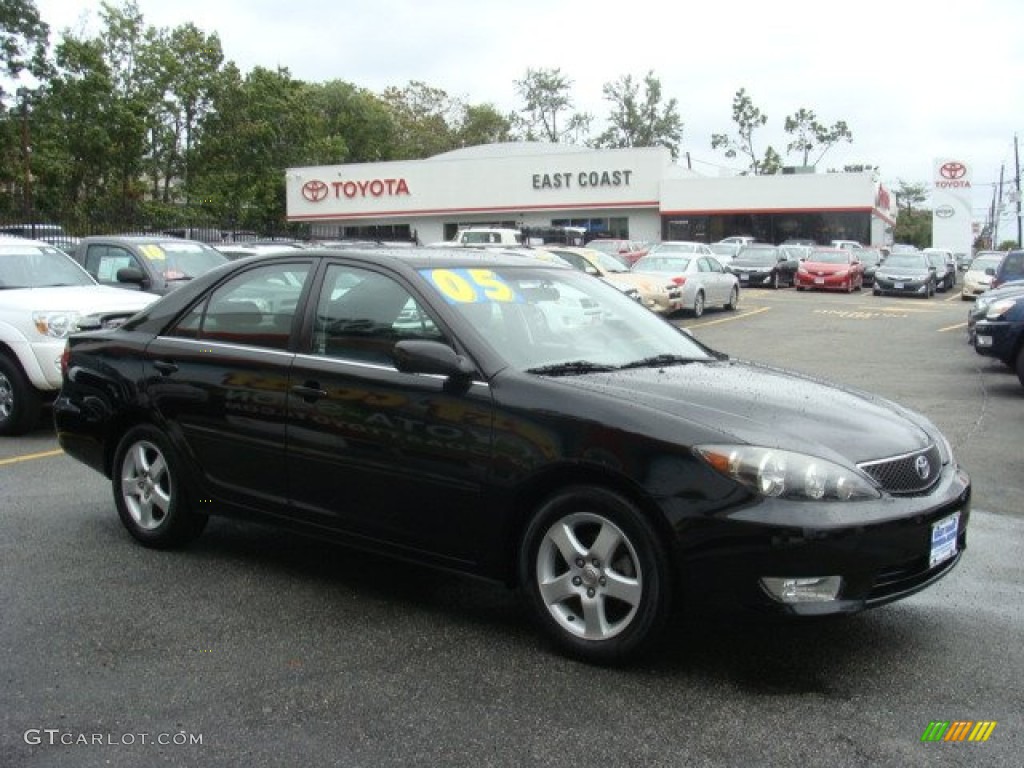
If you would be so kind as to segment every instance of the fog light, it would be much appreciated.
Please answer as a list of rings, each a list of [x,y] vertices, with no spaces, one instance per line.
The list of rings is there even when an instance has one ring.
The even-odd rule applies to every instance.
[[[764,577],[761,580],[762,585],[772,598],[780,602],[789,603],[823,602],[832,601],[836,599],[842,584],[842,578],[838,576],[790,578]]]
[[[993,337],[989,336],[978,335],[976,338],[976,346],[984,348],[992,347],[993,343]]]

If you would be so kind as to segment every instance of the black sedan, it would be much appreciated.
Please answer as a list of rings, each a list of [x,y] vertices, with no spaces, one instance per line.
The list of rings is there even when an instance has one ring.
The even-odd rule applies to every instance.
[[[745,287],[770,287],[776,289],[784,285],[794,286],[796,272],[799,265],[799,258],[788,249],[782,249],[773,245],[756,243],[743,246],[735,258],[726,265],[727,270],[737,275],[741,285]]]
[[[937,287],[937,278],[936,269],[929,261],[928,257],[923,252],[893,252],[875,269],[873,295],[890,294],[912,295],[927,298],[935,294]]]
[[[1016,281],[982,293],[968,312],[968,340],[979,354],[996,358],[1015,370],[1022,385],[1024,385],[1024,281]]]
[[[590,275],[528,257],[436,249],[297,251],[228,263],[163,298],[117,329],[75,334],[63,355],[64,385],[54,407],[59,443],[67,453],[110,478],[117,513],[131,536],[156,549],[184,545],[202,532],[210,513],[266,521],[373,551],[496,579],[521,588],[539,623],[563,651],[593,662],[617,662],[646,649],[663,628],[671,606],[734,606],[794,615],[847,614],[908,596],[947,574],[962,557],[970,511],[970,482],[941,433],[927,419],[879,397],[760,365],[730,360]]]

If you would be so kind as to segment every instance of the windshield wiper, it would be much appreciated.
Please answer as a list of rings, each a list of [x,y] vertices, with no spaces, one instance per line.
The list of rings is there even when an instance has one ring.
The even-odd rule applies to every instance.
[[[674,354],[659,354],[621,365],[619,369],[625,369],[651,367],[661,367],[673,365],[681,365],[696,362],[707,362],[702,358],[698,358],[686,357]]]
[[[575,375],[598,372],[606,372],[616,370],[616,366],[601,364],[584,360],[578,360],[530,368],[525,371],[529,373],[555,376],[568,375]]]

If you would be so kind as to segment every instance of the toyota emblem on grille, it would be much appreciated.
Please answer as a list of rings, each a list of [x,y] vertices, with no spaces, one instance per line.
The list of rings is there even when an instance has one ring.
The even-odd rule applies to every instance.
[[[922,480],[927,480],[930,474],[931,468],[927,457],[922,455],[917,458],[914,463],[914,467],[917,473]]]

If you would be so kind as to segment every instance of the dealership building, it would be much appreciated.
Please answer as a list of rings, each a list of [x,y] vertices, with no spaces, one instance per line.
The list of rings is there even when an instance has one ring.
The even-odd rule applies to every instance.
[[[475,146],[420,160],[291,168],[286,171],[287,213],[289,221],[309,224],[312,236],[418,241],[425,244],[453,239],[458,229],[470,226],[530,227],[579,226],[597,235],[642,240],[694,240],[712,242],[731,235],[752,235],[762,241],[778,243],[790,238],[809,238],[821,243],[840,238],[878,245],[891,244],[896,213],[894,199],[871,173],[799,173],[758,176],[707,177],[674,163],[669,151],[663,147],[599,150],[565,145],[525,142]]]

